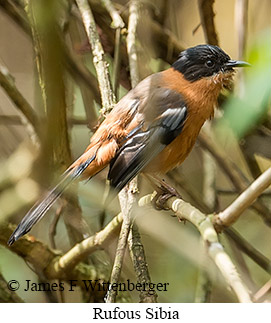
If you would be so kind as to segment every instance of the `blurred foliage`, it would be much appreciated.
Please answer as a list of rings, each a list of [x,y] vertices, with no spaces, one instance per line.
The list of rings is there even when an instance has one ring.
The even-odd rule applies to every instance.
[[[244,84],[244,93],[233,97],[228,101],[224,108],[225,108],[224,120],[221,120],[217,127],[221,128],[224,122],[232,129],[234,133],[239,139],[246,135],[249,131],[253,130],[256,126],[268,117],[268,110],[270,118],[271,100],[271,45],[270,41],[271,35],[271,30],[267,30],[258,36],[248,50],[247,60],[252,66],[244,72],[246,76]]]

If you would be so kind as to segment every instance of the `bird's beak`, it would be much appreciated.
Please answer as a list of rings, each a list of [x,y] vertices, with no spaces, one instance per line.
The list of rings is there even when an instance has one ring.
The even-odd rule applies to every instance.
[[[225,65],[225,67],[231,69],[229,68],[240,67],[249,67],[252,65],[244,61],[229,60]]]

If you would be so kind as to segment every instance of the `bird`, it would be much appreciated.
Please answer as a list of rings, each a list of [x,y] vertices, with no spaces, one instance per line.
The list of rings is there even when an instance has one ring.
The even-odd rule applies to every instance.
[[[223,88],[230,88],[236,67],[245,67],[251,65],[245,61],[232,60],[220,47],[206,44],[201,44],[182,51],[175,62],[166,70],[148,76],[122,98],[104,120],[93,135],[88,146],[83,154],[66,170],[59,182],[42,200],[37,202],[24,217],[8,240],[8,244],[11,245],[30,230],[44,215],[66,188],[76,179],[90,179],[103,169],[109,165],[108,178],[111,186],[116,192],[120,192],[137,174],[142,173],[156,178],[179,166],[186,158],[192,149],[202,126],[205,121],[213,117],[219,94]]]

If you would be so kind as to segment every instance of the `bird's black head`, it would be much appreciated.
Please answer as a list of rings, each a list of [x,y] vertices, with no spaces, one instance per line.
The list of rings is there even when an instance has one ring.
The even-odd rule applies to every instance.
[[[172,67],[182,73],[187,80],[193,82],[202,78],[211,76],[221,72],[226,72],[233,71],[233,67],[249,66],[250,64],[240,61],[235,61],[230,58],[222,49],[217,46],[209,45],[197,45],[199,46],[192,47],[180,53],[179,57],[177,61],[173,63]]]

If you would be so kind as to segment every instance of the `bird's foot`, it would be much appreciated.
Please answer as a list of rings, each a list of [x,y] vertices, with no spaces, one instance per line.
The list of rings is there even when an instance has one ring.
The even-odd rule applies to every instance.
[[[157,192],[156,196],[153,198],[152,202],[155,209],[160,210],[169,210],[169,208],[165,206],[166,203],[168,199],[172,197],[176,197],[181,198],[181,196],[178,191],[174,188],[172,187],[163,180],[162,180],[156,188],[156,192]]]

